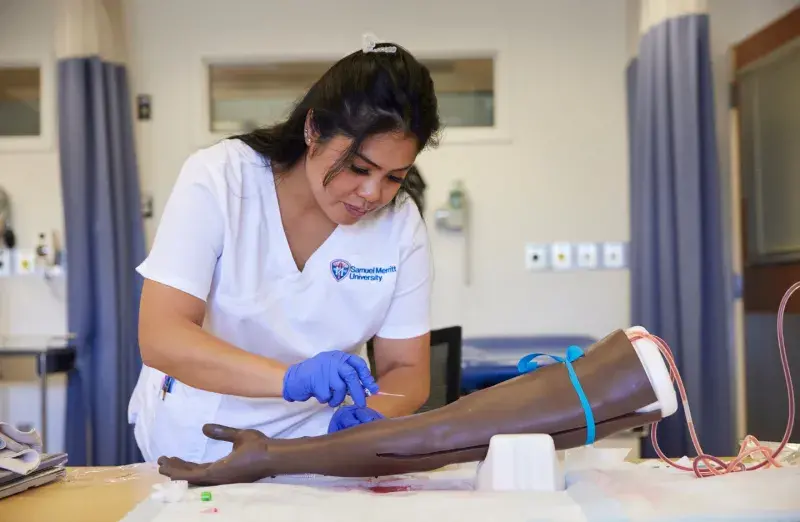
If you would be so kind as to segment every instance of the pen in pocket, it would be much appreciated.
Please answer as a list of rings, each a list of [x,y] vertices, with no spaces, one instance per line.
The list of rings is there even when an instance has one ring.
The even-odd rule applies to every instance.
[[[165,400],[166,394],[171,393],[173,384],[175,379],[171,376],[165,375],[162,381],[161,392],[161,401]]]

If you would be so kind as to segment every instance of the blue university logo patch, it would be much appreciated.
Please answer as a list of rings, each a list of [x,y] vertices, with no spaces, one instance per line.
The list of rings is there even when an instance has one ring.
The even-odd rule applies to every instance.
[[[341,259],[334,259],[330,264],[330,270],[333,277],[337,282],[347,279],[358,281],[368,281],[381,282],[387,275],[396,273],[397,269],[396,265],[371,266],[361,266],[353,265],[348,261]]]
[[[340,259],[336,259],[330,262],[330,268],[332,275],[336,281],[340,281],[346,277],[350,271],[351,267],[350,263],[348,261]]]

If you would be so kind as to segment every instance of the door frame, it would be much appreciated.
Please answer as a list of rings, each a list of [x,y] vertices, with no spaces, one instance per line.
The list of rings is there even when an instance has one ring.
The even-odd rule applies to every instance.
[[[743,202],[741,157],[740,144],[741,119],[738,100],[738,73],[749,66],[779,50],[796,38],[800,37],[800,6],[797,6],[748,37],[732,46],[730,50],[730,79],[729,129],[731,218],[732,222],[731,247],[732,270],[738,280],[736,294],[733,304],[735,366],[736,434],[739,441],[747,432],[747,406],[745,306],[744,289],[745,265],[746,252],[743,237],[746,217],[742,211]]]

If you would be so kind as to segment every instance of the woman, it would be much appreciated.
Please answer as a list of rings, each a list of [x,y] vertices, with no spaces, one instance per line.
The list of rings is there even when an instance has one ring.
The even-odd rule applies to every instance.
[[[138,270],[145,277],[140,310],[139,340],[144,366],[128,410],[139,447],[148,462],[164,455],[202,462],[214,461],[229,453],[230,443],[205,438],[201,429],[206,422],[255,429],[274,439],[324,434],[380,418],[409,415],[426,401],[429,389],[429,306],[432,276],[426,227],[404,181],[420,150],[434,143],[440,125],[433,83],[428,70],[400,46],[383,44],[351,54],[334,65],[306,94],[283,123],[229,139],[193,154],[184,164],[165,209],[150,254]],[[358,352],[373,335],[377,384]],[[355,404],[343,404],[347,394]],[[376,395],[378,389],[395,395]]]

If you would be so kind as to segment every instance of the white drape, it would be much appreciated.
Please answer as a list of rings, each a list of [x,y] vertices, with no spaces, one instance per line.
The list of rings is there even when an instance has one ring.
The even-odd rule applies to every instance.
[[[56,55],[58,59],[92,56],[99,56],[105,61],[124,65],[127,58],[127,44],[122,0],[58,0],[57,4],[56,31]]]
[[[639,35],[644,34],[652,27],[662,22],[667,19],[692,14],[708,13],[708,0],[636,0],[639,16]]]

